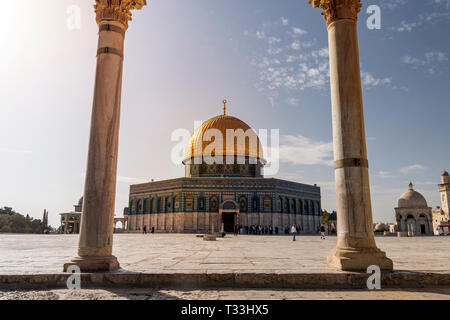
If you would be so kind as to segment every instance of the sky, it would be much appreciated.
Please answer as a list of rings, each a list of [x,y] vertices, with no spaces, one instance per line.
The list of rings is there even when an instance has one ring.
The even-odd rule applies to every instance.
[[[321,186],[322,207],[329,211],[335,209],[334,176],[332,164],[332,138],[327,35],[324,18],[304,0],[150,0],[143,10],[134,12],[126,35],[115,215],[121,216],[127,203],[130,184],[185,176],[182,164],[171,162],[171,151],[177,143],[171,139],[173,132],[179,128],[193,131],[194,121],[205,120],[222,113],[222,99],[228,99],[228,113],[241,119],[255,129],[280,129],[280,170],[274,177]],[[50,225],[59,226],[59,213],[70,211],[83,193],[97,48],[97,28],[91,0],[21,0],[2,3],[5,15],[0,21],[1,50],[0,57],[0,207],[6,206],[40,219],[45,208],[49,211]],[[422,193],[433,208],[440,204],[437,184],[444,169],[450,170],[450,151],[448,139],[450,135],[450,43],[448,33],[450,29],[450,0],[363,0],[358,26],[360,57],[374,222],[392,222],[398,199],[412,181],[416,190]],[[372,14],[366,11],[371,4],[381,8],[381,29],[369,29],[366,22]]]

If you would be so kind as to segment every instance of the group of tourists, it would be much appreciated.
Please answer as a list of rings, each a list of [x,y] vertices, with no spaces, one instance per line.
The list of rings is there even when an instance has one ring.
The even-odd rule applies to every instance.
[[[147,227],[148,226],[144,225],[143,230],[143,234],[147,234]],[[150,232],[153,234],[155,232],[155,228],[153,225]]]
[[[278,235],[280,231],[278,227],[258,225],[245,226],[241,225],[235,225],[234,230],[235,235],[241,234],[256,235]],[[295,235],[303,230],[300,226],[293,224],[290,229],[287,225],[284,229],[284,234],[288,235],[291,234],[293,235],[293,241],[295,241]],[[321,234],[321,239],[325,239],[325,228],[326,227],[322,226],[317,228],[316,232]]]

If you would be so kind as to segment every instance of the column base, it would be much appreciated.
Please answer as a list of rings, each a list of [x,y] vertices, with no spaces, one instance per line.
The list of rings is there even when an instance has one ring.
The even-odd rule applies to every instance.
[[[120,266],[118,261],[116,257],[112,255],[108,256],[90,256],[76,257],[72,259],[69,263],[64,263],[64,272],[66,272],[69,267],[75,265],[81,268],[81,272],[88,272],[109,271],[113,271],[117,270]]]
[[[387,258],[385,253],[377,248],[334,248],[331,252],[327,259],[328,266],[331,268],[338,269],[344,271],[367,271],[368,266],[374,265],[379,266],[381,270],[388,271],[393,271],[393,263],[391,259]]]

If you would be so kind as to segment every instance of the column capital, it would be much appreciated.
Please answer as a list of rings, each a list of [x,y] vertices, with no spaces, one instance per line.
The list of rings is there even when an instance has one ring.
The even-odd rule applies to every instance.
[[[132,21],[132,15],[131,10],[140,9],[147,4],[145,0],[95,0],[95,4],[94,7],[96,15],[97,24],[100,25],[107,23],[109,24],[114,23],[121,27],[125,30],[128,28],[128,21]]]
[[[327,26],[339,20],[357,20],[357,16],[361,9],[362,5],[359,0],[308,0],[309,3],[312,4],[313,8],[318,8],[323,10],[322,14],[327,22]]]

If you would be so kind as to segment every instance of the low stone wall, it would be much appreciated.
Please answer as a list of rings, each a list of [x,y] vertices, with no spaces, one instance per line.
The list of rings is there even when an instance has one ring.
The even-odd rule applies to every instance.
[[[188,288],[218,288],[222,287],[245,288],[279,288],[302,289],[367,289],[366,283],[369,275],[365,273],[287,273],[283,274],[273,273],[89,273],[81,275],[81,288],[121,287]],[[407,288],[446,287],[450,286],[450,273],[443,274],[429,273],[395,272],[382,273],[381,282],[381,288]],[[59,288],[66,287],[67,280],[70,274],[20,275],[0,275],[0,289],[37,288]]]

